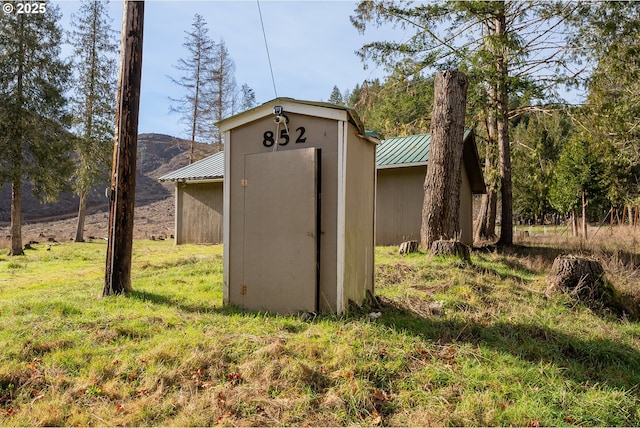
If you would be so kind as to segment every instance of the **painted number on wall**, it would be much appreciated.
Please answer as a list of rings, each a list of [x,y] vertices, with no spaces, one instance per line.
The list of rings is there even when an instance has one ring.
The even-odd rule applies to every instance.
[[[263,135],[263,140],[262,144],[266,147],[272,147],[276,143],[275,139],[274,132],[270,131],[265,131]],[[290,136],[286,129],[281,129],[279,138],[278,145],[282,146],[286,146],[290,141]],[[295,139],[295,143],[305,143],[306,139],[305,135],[306,129],[303,127],[296,128],[297,138]]]

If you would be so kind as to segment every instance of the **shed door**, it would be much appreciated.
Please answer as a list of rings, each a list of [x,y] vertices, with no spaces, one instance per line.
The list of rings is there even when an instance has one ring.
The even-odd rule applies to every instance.
[[[318,173],[319,153],[317,148],[309,148],[244,155],[245,180],[243,184],[245,200],[244,223],[244,284],[241,291],[243,308],[254,310],[265,310],[283,313],[291,313],[299,311],[315,311],[317,307],[318,227]]]

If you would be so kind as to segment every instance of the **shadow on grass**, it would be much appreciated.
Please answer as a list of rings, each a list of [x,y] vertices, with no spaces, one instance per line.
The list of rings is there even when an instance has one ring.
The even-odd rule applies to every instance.
[[[546,362],[562,369],[563,375],[579,383],[596,382],[615,388],[627,390],[636,388],[640,382],[640,352],[636,349],[613,340],[582,338],[546,327],[532,324],[499,322],[491,325],[483,325],[473,321],[468,322],[424,317],[386,300],[384,304],[385,315],[377,321],[396,330],[401,330],[428,340],[437,340],[441,343],[468,343],[506,353],[533,363]]]
[[[640,254],[621,249],[614,250],[601,248],[594,249],[587,246],[584,248],[578,249],[570,247],[569,248],[555,247],[540,245],[513,245],[502,247],[490,246],[473,249],[478,255],[488,250],[493,251],[497,251],[498,254],[507,256],[524,257],[530,256],[542,258],[548,266],[551,266],[556,257],[560,255],[572,254],[593,256],[598,255],[603,255],[609,258],[614,258],[629,266],[636,268],[640,268]]]
[[[225,307],[220,304],[216,305],[214,302],[190,303],[186,303],[183,301],[160,294],[145,291],[133,290],[128,296],[131,298],[142,301],[175,308],[188,313],[213,313],[232,314],[238,312],[233,308]]]

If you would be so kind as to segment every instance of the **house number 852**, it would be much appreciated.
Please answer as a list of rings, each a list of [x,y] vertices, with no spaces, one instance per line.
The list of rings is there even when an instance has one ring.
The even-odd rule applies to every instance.
[[[275,143],[274,133],[271,131],[266,131],[263,135],[263,146],[268,147],[272,147]],[[290,141],[290,136],[286,129],[282,129],[280,132],[280,139],[285,141],[279,141],[277,145],[283,146],[287,145]],[[296,128],[297,136],[295,143],[305,143],[306,139],[305,135],[306,129],[303,127]]]

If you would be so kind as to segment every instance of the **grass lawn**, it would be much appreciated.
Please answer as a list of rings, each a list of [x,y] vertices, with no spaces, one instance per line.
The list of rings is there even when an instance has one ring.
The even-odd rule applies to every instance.
[[[23,257],[0,256],[0,424],[6,426],[109,425],[158,426],[388,425],[523,426],[559,425],[640,426],[640,323],[592,311],[562,295],[546,299],[544,278],[551,263],[539,252],[505,254],[487,250],[474,251],[470,265],[453,258],[430,259],[423,255],[399,256],[395,247],[376,248],[376,292],[382,303],[382,309],[355,309],[341,317],[322,315],[308,322],[298,317],[245,312],[222,305],[222,246],[175,245],[166,241],[135,241],[132,281],[134,291],[127,297],[101,298],[106,248],[105,242],[36,245]],[[372,310],[382,312],[378,318],[368,316]]]

